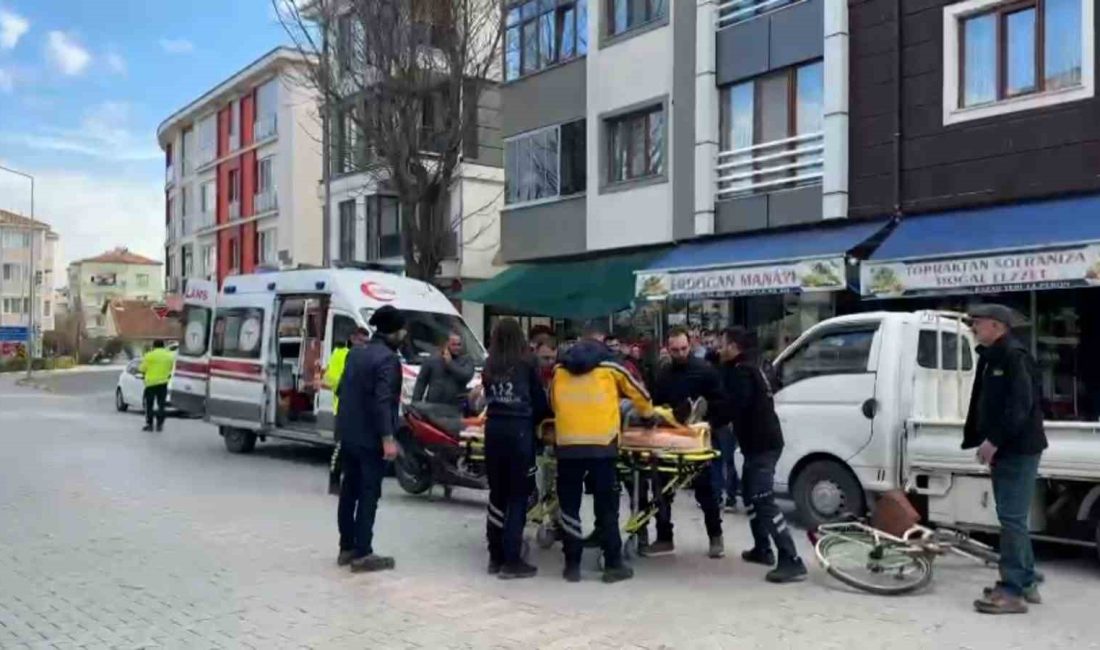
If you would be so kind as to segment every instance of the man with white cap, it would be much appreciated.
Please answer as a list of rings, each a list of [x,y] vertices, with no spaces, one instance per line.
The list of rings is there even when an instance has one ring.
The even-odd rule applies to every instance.
[[[1000,548],[1000,579],[996,586],[986,589],[974,606],[979,612],[991,614],[1027,613],[1029,603],[1040,603],[1032,548],[1028,530],[1028,516],[1034,495],[1041,452],[1047,447],[1043,424],[1041,380],[1036,370],[1036,363],[1029,351],[1010,331],[1018,318],[1013,310],[1003,305],[985,303],[970,310],[971,327],[979,344],[979,357],[962,448],[977,448],[978,459],[990,468],[997,512],[1001,527]]]

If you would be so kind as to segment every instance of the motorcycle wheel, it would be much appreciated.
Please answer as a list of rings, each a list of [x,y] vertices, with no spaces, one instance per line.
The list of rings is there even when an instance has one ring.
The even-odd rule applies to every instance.
[[[426,460],[407,453],[401,453],[394,463],[394,472],[400,486],[409,494],[418,495],[427,491],[432,486],[431,473]]]

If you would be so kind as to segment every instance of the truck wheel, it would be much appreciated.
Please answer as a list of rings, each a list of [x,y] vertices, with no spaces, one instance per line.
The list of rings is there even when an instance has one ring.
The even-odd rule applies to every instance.
[[[863,492],[857,480],[846,467],[836,461],[820,460],[809,464],[795,478],[792,493],[799,516],[806,526],[815,526],[833,521],[849,513],[862,517],[865,511],[865,501]]]
[[[123,394],[120,388],[117,388],[115,396],[116,410],[119,412],[126,412],[129,408],[127,404],[124,399]]]
[[[244,454],[252,452],[256,446],[257,437],[254,432],[243,429],[232,427],[222,427],[221,431],[226,449],[231,453],[240,454]]]
[[[397,460],[393,462],[395,475],[400,486],[409,494],[418,495],[427,491],[432,486],[431,473],[426,461],[410,453],[399,453]]]

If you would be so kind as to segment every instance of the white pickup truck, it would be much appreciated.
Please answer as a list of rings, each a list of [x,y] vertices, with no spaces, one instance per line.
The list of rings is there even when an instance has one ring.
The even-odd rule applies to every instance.
[[[931,522],[968,529],[996,531],[998,525],[988,470],[977,462],[974,450],[960,449],[977,359],[973,335],[957,313],[924,311],[915,313],[875,312],[832,318],[812,327],[776,358],[775,368],[780,384],[774,399],[787,444],[776,470],[776,490],[791,494],[802,518],[808,523],[824,522],[847,511],[862,513],[876,494],[895,489],[906,489]],[[1100,548],[1100,422],[1045,422],[1049,447],[1041,459],[1039,483],[1030,521],[1034,537]]]

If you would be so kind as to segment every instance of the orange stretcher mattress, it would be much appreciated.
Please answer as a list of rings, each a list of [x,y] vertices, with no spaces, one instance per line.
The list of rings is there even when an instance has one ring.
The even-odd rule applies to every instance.
[[[637,451],[663,451],[675,453],[690,453],[707,451],[711,450],[710,429],[705,423],[681,427],[660,427],[651,429],[641,428],[627,428],[623,433],[621,447],[626,450]]]

